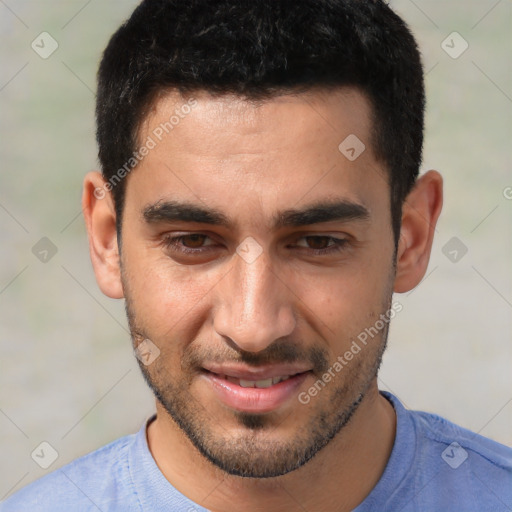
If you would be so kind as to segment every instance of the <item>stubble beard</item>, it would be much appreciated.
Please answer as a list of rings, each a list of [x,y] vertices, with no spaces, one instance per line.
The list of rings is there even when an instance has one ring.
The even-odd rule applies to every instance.
[[[146,382],[159,402],[172,420],[196,448],[211,464],[230,475],[258,479],[278,477],[300,468],[308,462],[347,426],[366,396],[378,373],[386,347],[390,323],[386,323],[378,335],[358,353],[334,380],[311,401],[313,409],[306,423],[299,426],[293,436],[283,441],[271,438],[272,431],[280,427],[272,416],[232,411],[239,426],[236,434],[230,434],[222,427],[215,429],[215,420],[197,400],[189,390],[193,377],[192,373],[178,382],[165,365],[168,340],[151,340],[161,347],[161,355],[148,367],[138,359],[139,367]],[[329,367],[328,353],[324,348],[316,347],[306,350],[291,343],[270,345],[262,355],[239,351],[237,355],[237,362],[252,364],[310,361],[314,369],[313,373],[319,380]],[[131,300],[131,293],[121,257],[121,275],[125,299],[125,307],[134,349],[142,339],[151,339],[148,331],[137,316]],[[397,262],[397,248],[396,243],[387,286],[381,302],[381,314],[391,311],[393,287]],[[189,368],[205,359],[205,354],[196,353],[181,355],[181,368]],[[356,338],[350,337],[350,342]]]
[[[233,411],[233,416],[239,426],[232,435],[217,421],[193,395],[189,388],[191,379],[177,380],[166,365],[165,351],[148,367],[138,360],[143,377],[157,399],[169,416],[202,455],[215,466],[230,475],[253,478],[270,478],[284,475],[301,467],[309,461],[339,433],[346,427],[364,399],[369,388],[377,375],[387,343],[388,325],[386,325],[378,339],[372,340],[373,346],[367,345],[354,358],[307,406],[312,408],[307,421],[296,428],[293,436],[287,439],[277,439],[271,435],[287,417],[282,418],[280,422],[276,422],[276,416]],[[143,339],[151,339],[149,333],[142,329],[128,295],[125,294],[127,315],[134,347]],[[308,357],[316,359],[315,379],[320,378],[329,366],[326,352],[322,347]],[[293,345],[287,345],[285,362],[295,360]],[[255,356],[244,357],[241,352],[237,361],[251,364]],[[279,359],[271,359],[276,363],[285,361]],[[391,300],[390,295],[387,306],[389,311]],[[157,345],[164,347],[161,342],[156,341]],[[282,349],[275,352],[284,353]]]

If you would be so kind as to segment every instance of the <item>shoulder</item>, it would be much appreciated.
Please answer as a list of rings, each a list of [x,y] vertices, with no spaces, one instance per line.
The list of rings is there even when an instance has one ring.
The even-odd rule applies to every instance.
[[[512,505],[512,448],[508,447],[457,425],[437,415],[418,411],[409,411],[416,430],[416,452],[413,484],[416,490],[418,503],[436,506],[443,504],[459,505],[465,510],[509,510]]]
[[[389,461],[379,482],[362,504],[357,508],[358,512],[377,510],[384,512],[425,512],[444,510],[458,510],[466,512],[492,512],[512,510],[512,449],[457,425],[437,415],[425,412],[406,409],[397,397],[388,392],[380,391],[391,403],[396,411],[397,425],[395,440]]]
[[[30,484],[13,495],[0,505],[0,512],[18,512],[22,510],[28,510],[35,512],[80,510],[85,511],[102,509],[113,510],[108,505],[114,502],[118,505],[119,496],[128,496],[134,492],[131,483],[128,453],[135,439],[135,434],[119,439],[97,450],[77,459]],[[122,508],[128,512],[139,508]]]
[[[425,412],[411,411],[419,435],[419,439],[423,438],[448,450],[443,455],[443,459],[457,458],[457,461],[452,461],[451,466],[464,463],[467,459],[472,463],[494,466],[503,470],[508,474],[512,469],[512,448],[499,443],[455,424],[440,416]]]

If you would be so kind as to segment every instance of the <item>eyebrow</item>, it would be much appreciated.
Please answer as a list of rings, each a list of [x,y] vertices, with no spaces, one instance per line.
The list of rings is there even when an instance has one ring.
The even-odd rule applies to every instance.
[[[272,229],[278,229],[284,227],[297,227],[333,221],[367,221],[370,216],[369,210],[361,204],[342,199],[340,200],[321,201],[298,209],[288,209],[277,213],[272,220]],[[207,208],[193,203],[174,201],[160,201],[144,208],[142,214],[145,221],[150,224],[164,222],[168,223],[177,221],[222,226],[233,229],[235,222],[218,210],[213,208]]]

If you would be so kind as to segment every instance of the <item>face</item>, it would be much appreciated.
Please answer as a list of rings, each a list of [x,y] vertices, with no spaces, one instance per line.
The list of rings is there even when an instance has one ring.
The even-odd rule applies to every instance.
[[[370,107],[364,96],[353,89],[283,96],[255,104],[230,96],[213,98],[204,92],[186,100],[174,93],[158,99],[139,132],[140,143],[152,148],[127,178],[122,227],[122,281],[134,347],[152,347],[157,359],[139,366],[164,410],[206,458],[230,474],[255,477],[283,475],[303,465],[341,431],[375,381],[387,334],[387,323],[377,320],[389,312],[394,275],[394,244],[391,226],[388,179],[382,164],[376,160],[370,144]],[[353,133],[366,147],[356,159],[358,150],[341,152],[337,146]],[[363,343],[364,333],[377,325],[379,331]],[[172,127],[161,128],[174,115]]]

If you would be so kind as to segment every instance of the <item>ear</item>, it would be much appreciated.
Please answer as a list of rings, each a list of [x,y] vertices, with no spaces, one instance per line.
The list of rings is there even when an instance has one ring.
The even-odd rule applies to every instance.
[[[429,171],[418,179],[413,189],[405,200],[402,211],[402,221],[397,256],[397,269],[394,286],[394,292],[401,293],[409,291],[419,284],[426,272],[430,256],[436,224],[442,208],[443,198],[443,181],[441,175],[435,171]]]
[[[123,298],[124,294],[122,286],[116,227],[116,217],[113,199],[107,183],[99,172],[91,172],[86,175],[83,185],[82,207],[88,235],[90,255],[97,282],[102,292],[110,298]]]

